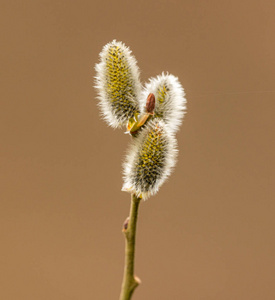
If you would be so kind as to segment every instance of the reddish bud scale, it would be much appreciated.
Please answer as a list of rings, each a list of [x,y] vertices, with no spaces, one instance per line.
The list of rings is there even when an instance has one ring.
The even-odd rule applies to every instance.
[[[153,93],[150,93],[147,98],[146,105],[146,109],[147,113],[153,114],[155,107],[155,97]]]

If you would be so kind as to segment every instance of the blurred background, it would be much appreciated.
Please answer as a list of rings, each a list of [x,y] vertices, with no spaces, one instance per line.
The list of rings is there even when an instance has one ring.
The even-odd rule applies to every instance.
[[[179,145],[179,158],[175,171],[156,196],[141,204],[138,224],[136,258],[136,273],[142,281],[132,299],[245,300],[275,300],[274,180],[275,46],[275,1],[221,1],[161,0],[157,1],[51,0],[4,1],[0,3],[1,44],[0,175],[0,298],[7,300],[63,300],[118,299],[122,278],[124,258],[124,239],[121,229],[130,207],[130,195],[120,191],[122,184],[122,163],[130,137],[107,126],[100,118],[93,86],[94,67],[103,46],[114,39],[120,40],[130,47],[138,61],[142,83],[166,70],[177,76],[185,89],[188,102],[188,111],[177,137]]]

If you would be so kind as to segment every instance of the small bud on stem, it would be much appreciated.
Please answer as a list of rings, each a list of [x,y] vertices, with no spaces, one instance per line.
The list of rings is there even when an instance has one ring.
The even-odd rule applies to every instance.
[[[123,230],[121,231],[125,232],[128,228],[128,226],[130,218],[128,216],[124,222],[123,226]]]
[[[153,93],[150,93],[147,98],[146,105],[146,112],[152,114],[153,114],[155,107],[155,97]]]

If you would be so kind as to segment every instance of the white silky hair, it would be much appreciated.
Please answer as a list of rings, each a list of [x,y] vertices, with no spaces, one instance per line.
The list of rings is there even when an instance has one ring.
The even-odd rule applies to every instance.
[[[155,108],[155,115],[161,114],[162,118],[165,123],[173,133],[177,132],[182,122],[183,117],[185,113],[186,108],[186,104],[185,93],[183,88],[177,77],[171,74],[167,73],[162,73],[160,76],[149,78],[149,82],[146,83],[141,96],[139,104],[141,112],[145,112],[145,106],[147,97],[150,93],[154,94],[156,99]],[[159,101],[159,90],[164,86],[166,86],[168,90],[164,98],[165,98],[162,104]]]
[[[100,62],[95,65],[96,74],[95,79],[95,87],[98,93],[97,97],[99,101],[98,104],[100,108],[102,117],[110,126],[115,128],[125,126],[130,118],[134,116],[134,112],[139,111],[138,99],[140,98],[141,92],[140,74],[135,57],[131,53],[131,51],[124,43],[114,40],[113,41],[105,45],[99,56]],[[126,68],[122,69],[120,64],[116,64],[110,54],[110,50],[113,47],[118,47],[119,51],[119,58]],[[111,92],[111,87],[115,87],[116,84],[119,84],[119,80],[127,80],[130,84],[127,85],[124,90],[119,90],[117,94]],[[122,100],[118,100],[120,96],[124,97],[123,105],[120,105]],[[112,67],[112,73],[108,70],[107,65]],[[114,75],[114,69],[118,73]],[[114,99],[118,99],[115,102]]]
[[[149,122],[136,138],[133,138],[132,143],[129,149],[123,166],[124,170],[124,182],[122,190],[127,192],[134,193],[139,197],[141,197],[145,200],[157,193],[159,189],[169,176],[171,173],[176,163],[177,151],[177,143],[174,135],[162,120],[155,118]],[[140,165],[144,162],[143,158],[148,156],[149,156],[149,164]],[[149,150],[146,152],[150,143]],[[153,137],[150,141],[150,136]]]
[[[109,126],[115,128],[127,125],[130,119],[139,115],[139,119],[148,112],[146,108],[146,101],[149,94],[153,93],[155,97],[155,104],[154,113],[147,122],[138,131],[132,140],[123,164],[124,174],[124,182],[122,190],[134,193],[137,197],[141,197],[145,200],[157,193],[159,189],[171,174],[176,163],[177,151],[177,143],[175,134],[179,129],[186,111],[186,102],[184,89],[176,76],[168,73],[163,73],[159,76],[150,78],[143,88],[140,81],[140,74],[137,62],[130,49],[121,42],[114,40],[105,45],[99,55],[99,62],[95,66],[96,75],[95,78],[95,87],[97,91],[98,104],[103,118]]]

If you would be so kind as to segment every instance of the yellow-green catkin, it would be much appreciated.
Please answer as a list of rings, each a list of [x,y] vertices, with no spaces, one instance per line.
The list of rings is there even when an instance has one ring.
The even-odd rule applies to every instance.
[[[114,40],[106,45],[100,54],[100,63],[97,64],[95,68],[97,73],[96,76],[96,87],[98,91],[99,104],[104,118],[112,127],[120,127],[126,124],[130,118],[133,118],[135,113],[139,113],[138,97],[140,97],[141,89],[141,84],[139,78],[139,72],[136,61],[128,47],[127,47],[122,43]]]
[[[126,158],[126,161],[124,165],[124,181],[123,190],[135,193],[136,195],[146,199],[157,192],[159,188],[170,174],[175,164],[176,156],[177,152],[176,147],[176,141],[173,134],[167,129],[163,121],[156,118],[147,124],[138,137],[135,138]]]
[[[156,77],[152,78],[146,83],[144,88],[142,92],[142,96],[140,102],[143,113],[145,110],[144,106],[149,93],[153,93],[155,96],[155,102],[154,117],[162,119],[169,129],[174,133],[178,130],[181,124],[186,108],[186,103],[185,94],[183,89],[177,77],[171,74],[166,74],[164,73]]]

